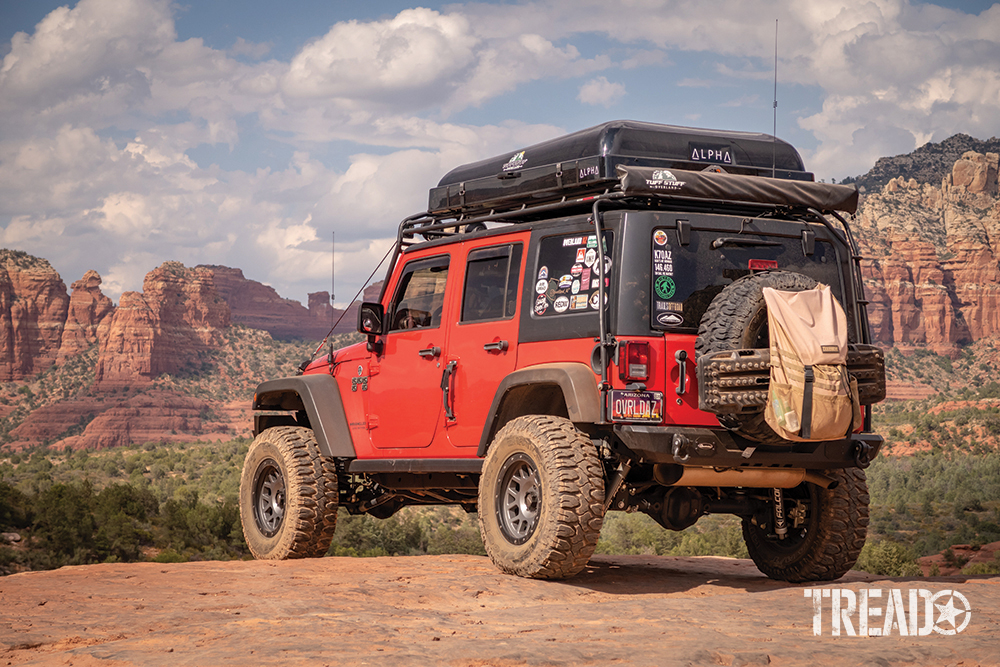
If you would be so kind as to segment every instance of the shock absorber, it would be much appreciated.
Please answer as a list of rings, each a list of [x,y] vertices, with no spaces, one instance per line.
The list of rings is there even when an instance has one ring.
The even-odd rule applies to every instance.
[[[779,539],[785,539],[788,531],[785,512],[783,502],[783,490],[780,488],[773,488],[773,499],[774,527],[775,533]]]

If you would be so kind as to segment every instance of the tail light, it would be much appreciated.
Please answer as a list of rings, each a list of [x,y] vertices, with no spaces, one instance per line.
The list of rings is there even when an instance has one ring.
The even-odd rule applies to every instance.
[[[624,381],[646,381],[649,377],[649,366],[650,348],[648,342],[628,341],[619,346],[619,377]]]

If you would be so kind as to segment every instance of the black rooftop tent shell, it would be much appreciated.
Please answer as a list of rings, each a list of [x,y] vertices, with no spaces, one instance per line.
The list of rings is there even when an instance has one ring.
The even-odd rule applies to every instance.
[[[703,129],[621,120],[606,123],[531,146],[522,150],[461,166],[446,174],[430,192],[428,212],[433,215],[477,213],[492,209],[505,210],[614,188],[618,182],[617,166],[636,166],[697,171],[722,169],[725,173],[799,181],[813,181],[813,173],[807,172],[796,149],[788,143],[767,134]]]

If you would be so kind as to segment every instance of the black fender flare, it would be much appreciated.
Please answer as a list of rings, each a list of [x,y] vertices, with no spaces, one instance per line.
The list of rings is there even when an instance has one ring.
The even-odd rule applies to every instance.
[[[515,388],[528,385],[540,385],[557,386],[561,390],[567,409],[569,420],[575,423],[598,423],[601,419],[601,398],[596,375],[588,364],[576,362],[556,362],[532,366],[515,371],[506,376],[497,389],[485,422],[478,450],[478,457],[485,456],[490,442],[498,429],[497,423],[505,397]]]
[[[253,410],[284,411],[305,411],[323,456],[333,457],[356,458],[355,452],[346,414],[337,382],[331,375],[316,374],[282,378],[264,382],[257,387],[253,402]],[[254,435],[259,435],[259,427],[261,415],[254,415]]]

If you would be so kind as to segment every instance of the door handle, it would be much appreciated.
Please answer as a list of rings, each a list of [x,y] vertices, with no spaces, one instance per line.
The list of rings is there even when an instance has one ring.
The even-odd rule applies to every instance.
[[[504,340],[500,340],[500,341],[484,344],[483,349],[487,351],[494,351],[501,352],[507,350],[509,346],[508,341]]]
[[[432,346],[432,347],[424,349],[419,350],[418,353],[421,357],[427,358],[431,358],[440,356],[441,352],[441,348],[438,346]]]
[[[444,408],[448,421],[453,422],[456,420],[451,404],[451,380],[458,362],[457,360],[452,360],[447,363],[442,375],[441,388],[443,391],[443,402]]]

